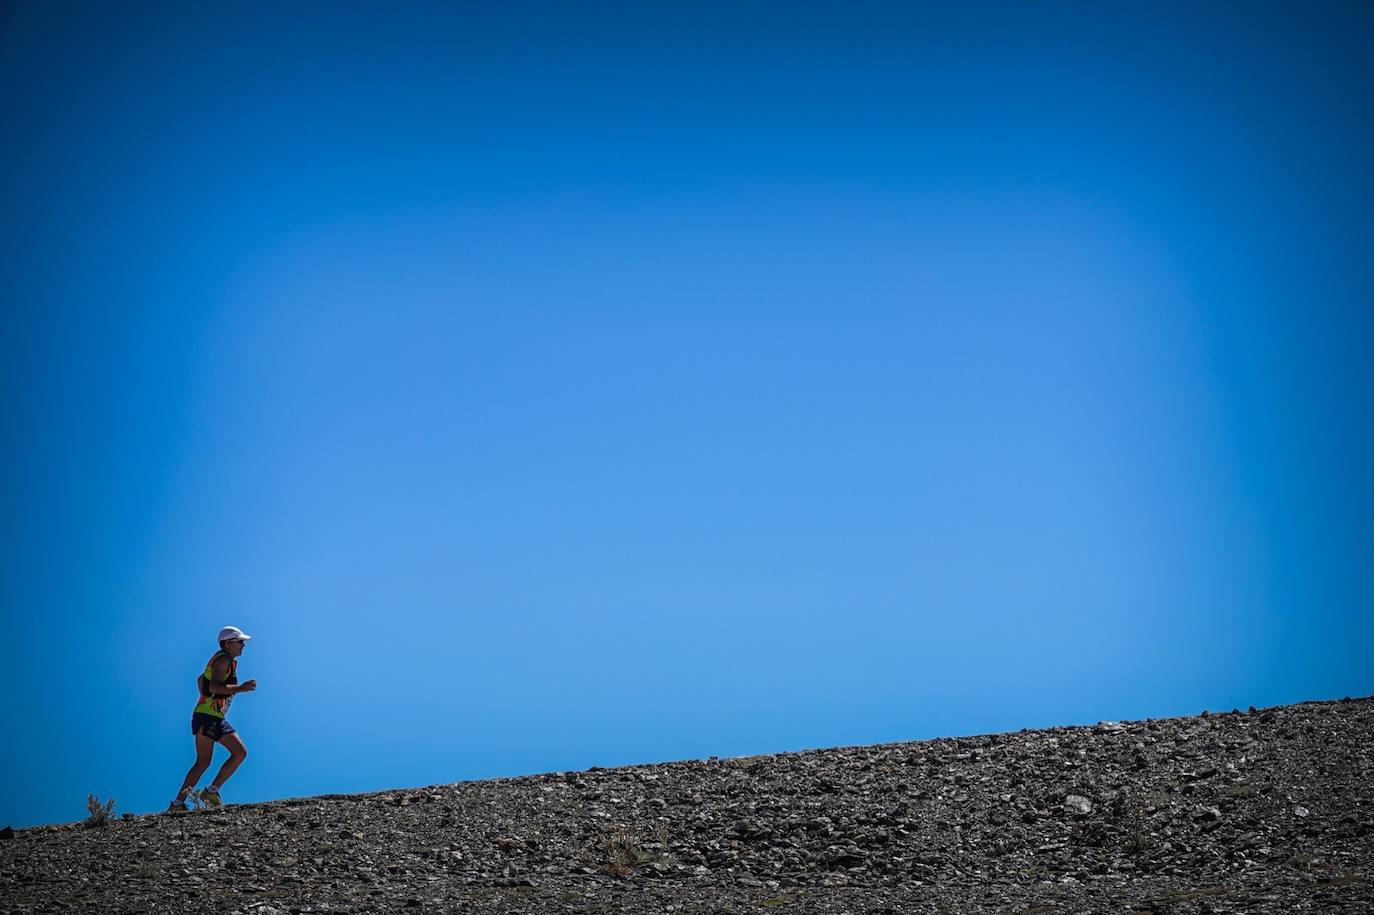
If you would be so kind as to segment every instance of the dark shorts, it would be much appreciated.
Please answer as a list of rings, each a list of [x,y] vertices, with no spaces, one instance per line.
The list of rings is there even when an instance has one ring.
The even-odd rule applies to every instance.
[[[226,719],[200,712],[194,712],[191,721],[192,735],[203,734],[218,742],[225,736],[236,732],[236,730]]]

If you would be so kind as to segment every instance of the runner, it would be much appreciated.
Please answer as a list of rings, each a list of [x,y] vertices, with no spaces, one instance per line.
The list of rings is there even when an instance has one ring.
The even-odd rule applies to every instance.
[[[212,761],[214,743],[219,742],[230,754],[209,786],[198,793],[198,797],[210,806],[221,806],[220,789],[248,755],[246,746],[226,717],[234,694],[256,690],[256,681],[251,679],[239,685],[236,674],[237,660],[251,636],[234,626],[225,626],[218,634],[220,649],[212,655],[198,681],[199,700],[193,711],[191,729],[195,739],[196,759],[189,771],[179,792],[168,808],[172,811],[187,810],[187,798]]]

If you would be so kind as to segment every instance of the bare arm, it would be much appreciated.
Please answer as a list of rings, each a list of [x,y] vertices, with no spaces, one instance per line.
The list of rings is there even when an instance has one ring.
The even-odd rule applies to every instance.
[[[249,680],[242,684],[229,684],[225,682],[229,675],[229,661],[222,657],[215,661],[211,671],[211,676],[206,688],[211,695],[220,697],[234,695],[241,692],[252,692],[256,687],[256,680]]]

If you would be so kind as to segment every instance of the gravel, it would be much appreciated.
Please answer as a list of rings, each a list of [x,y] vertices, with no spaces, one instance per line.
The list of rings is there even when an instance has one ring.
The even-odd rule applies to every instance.
[[[14,830],[0,843],[0,912],[215,913],[230,915],[398,912],[643,913],[657,915],[763,912],[904,913],[1237,913],[1374,912],[1374,697],[1224,713],[917,742],[536,775],[366,794],[291,799],[198,812],[117,817],[101,828],[74,824]]]

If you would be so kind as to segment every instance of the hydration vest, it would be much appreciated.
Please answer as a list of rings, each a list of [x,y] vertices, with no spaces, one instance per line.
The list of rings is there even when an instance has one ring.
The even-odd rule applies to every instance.
[[[209,690],[215,662],[221,655],[229,660],[228,677],[221,685],[237,685],[236,669],[237,661],[221,649],[211,656],[204,670],[197,679],[199,700],[193,712],[209,714],[223,719],[226,715],[233,696],[213,696]]]

